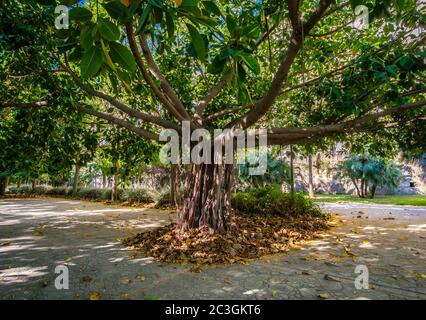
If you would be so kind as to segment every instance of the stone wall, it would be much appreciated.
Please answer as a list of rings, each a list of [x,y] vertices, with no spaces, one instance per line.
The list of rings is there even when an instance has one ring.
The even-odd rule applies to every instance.
[[[356,194],[355,188],[351,180],[341,176],[338,168],[340,163],[346,159],[347,155],[346,151],[337,149],[333,149],[328,153],[323,153],[313,156],[313,179],[315,192],[321,194]],[[408,161],[404,161],[400,155],[394,160],[400,167],[403,176],[403,180],[398,188],[394,189],[384,188],[378,188],[377,194],[414,195],[419,194],[426,195],[426,153],[419,159]],[[308,185],[308,162],[307,158],[297,157],[294,162],[295,184],[296,189],[300,191],[307,191]],[[283,160],[289,162],[288,156],[284,155]]]

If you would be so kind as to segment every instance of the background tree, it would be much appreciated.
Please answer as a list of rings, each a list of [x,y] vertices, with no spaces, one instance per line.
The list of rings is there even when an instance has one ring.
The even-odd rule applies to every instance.
[[[341,168],[343,176],[350,178],[356,189],[358,197],[364,198],[368,196],[374,198],[378,186],[379,187],[383,187],[396,188],[402,180],[402,176],[398,167],[390,161],[385,161],[379,158],[366,154],[360,155],[356,154],[351,156],[342,164]]]

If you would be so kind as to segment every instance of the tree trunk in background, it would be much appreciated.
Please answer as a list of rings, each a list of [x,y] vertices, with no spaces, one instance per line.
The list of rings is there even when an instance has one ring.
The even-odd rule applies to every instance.
[[[294,146],[290,145],[290,189],[291,193],[294,193],[295,189],[294,182],[294,160],[293,147]]]
[[[364,194],[363,192],[365,199],[368,195],[368,182],[369,181],[365,180],[364,185]]]
[[[77,195],[78,187],[79,177],[80,167],[81,166],[77,165],[75,167],[74,179],[73,184],[73,190],[72,192],[73,196]]]
[[[34,193],[36,186],[36,179],[33,179],[32,182],[32,190]]]
[[[107,177],[104,173],[102,176],[102,187],[104,190],[107,186]]]
[[[7,184],[7,178],[0,178],[0,195],[4,195],[6,190]]]
[[[114,161],[113,164],[114,172],[113,179],[113,183],[111,195],[111,201],[115,201],[118,200],[118,195],[117,193],[119,180],[118,169],[118,165],[117,161]]]
[[[313,166],[312,155],[309,155],[308,158],[308,185],[309,197],[313,198],[315,196],[314,193],[313,176]]]
[[[233,165],[219,165],[215,164],[199,165],[192,164],[186,177],[183,201],[183,207],[179,215],[179,227],[183,232],[193,228],[208,226],[211,232],[222,233],[228,230],[228,225],[231,207],[231,193],[233,182]]]
[[[351,178],[352,181],[356,189],[356,190],[358,197],[362,198],[360,197],[362,197],[360,191],[359,186],[358,188],[357,181],[355,179]]]
[[[17,182],[17,188],[20,188],[21,186],[21,180],[20,178]]]
[[[321,153],[317,153],[316,159],[316,163],[317,175],[321,174],[320,173],[321,165]]]
[[[377,188],[377,185],[374,184],[371,189],[371,198],[372,200],[375,196]]]
[[[178,168],[176,164],[172,164],[171,166],[170,177],[170,200],[172,204],[176,207],[178,206],[177,191],[178,193],[178,176],[177,172]]]

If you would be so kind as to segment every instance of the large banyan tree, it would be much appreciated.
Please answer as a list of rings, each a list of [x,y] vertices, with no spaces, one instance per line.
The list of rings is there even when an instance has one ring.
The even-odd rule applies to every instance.
[[[423,9],[416,1],[381,0],[349,1],[317,0],[112,0],[105,1],[51,0],[7,1],[1,3],[1,87],[0,103],[2,108],[44,108],[67,107],[70,111],[88,114],[132,131],[142,139],[159,141],[161,129],[173,129],[180,133],[183,121],[189,122],[191,130],[203,128],[211,132],[215,129],[246,130],[253,128],[267,128],[268,145],[290,145],[314,143],[328,137],[339,137],[360,132],[398,131],[410,127],[412,132],[424,132],[425,99]],[[213,232],[227,231],[232,183],[232,164],[192,164],[186,166],[184,191],[179,224],[183,230],[207,225]]]

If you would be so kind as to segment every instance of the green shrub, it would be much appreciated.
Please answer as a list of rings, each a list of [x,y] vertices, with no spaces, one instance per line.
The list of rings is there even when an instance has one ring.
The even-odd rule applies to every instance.
[[[248,192],[239,192],[232,195],[232,207],[242,213],[253,214],[289,215],[295,216],[306,215],[318,216],[323,214],[319,208],[312,200],[307,198],[301,194],[295,193],[283,193],[280,186],[271,185],[266,187],[252,190]]]
[[[9,193],[18,194],[29,194],[33,193],[32,187],[27,185],[22,185],[24,186],[18,187],[9,187]],[[13,190],[11,189],[13,188]]]
[[[66,187],[54,187],[46,191],[46,195],[50,195],[65,196],[69,195],[70,192],[71,194],[71,189]]]
[[[6,191],[7,194],[19,194],[20,192],[20,188],[13,186],[9,186]]]
[[[33,192],[33,193],[41,195],[43,195],[47,194],[50,189],[52,189],[52,187],[44,185],[38,185],[40,186],[36,186]]]
[[[154,202],[154,200],[152,192],[147,189],[139,188],[135,189],[131,188],[132,189],[125,189],[122,193],[122,195],[120,199],[126,201],[133,203],[150,203]]]
[[[79,198],[97,200],[101,200],[103,199],[104,191],[103,189],[89,188],[78,188],[76,196]]]
[[[154,194],[154,198],[156,205],[156,207],[160,207],[172,204],[171,196],[170,191],[171,193],[170,188],[166,187],[159,190],[156,190]]]
[[[102,193],[101,198],[103,200],[111,200],[112,196],[112,189],[108,189],[110,188],[106,189],[102,189]],[[120,199],[120,193],[121,195],[120,191],[122,190],[118,190],[118,195]]]

